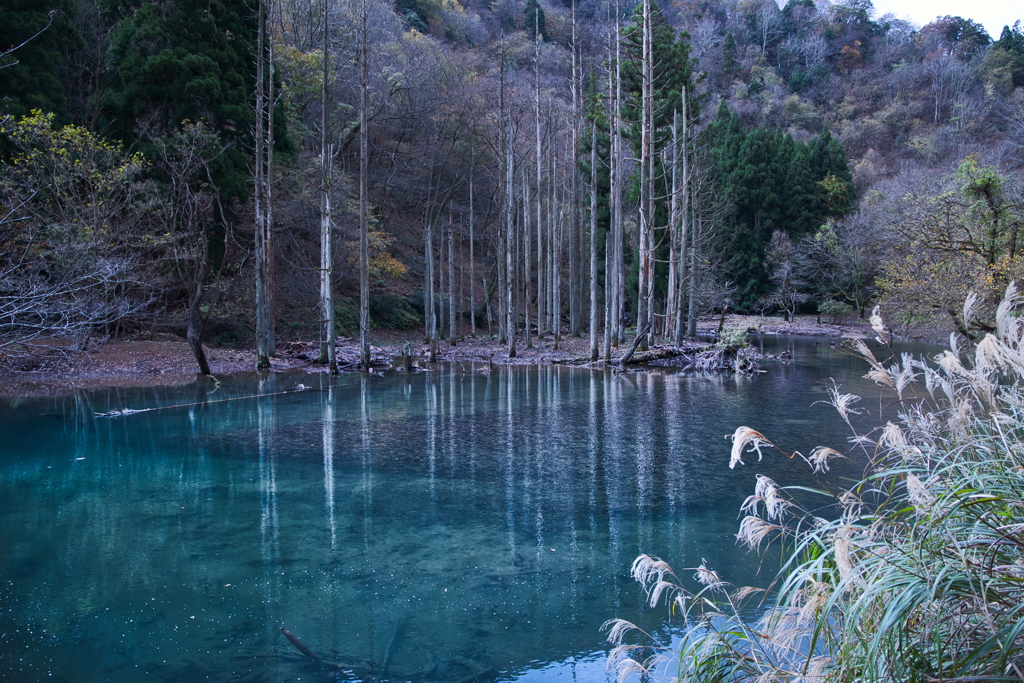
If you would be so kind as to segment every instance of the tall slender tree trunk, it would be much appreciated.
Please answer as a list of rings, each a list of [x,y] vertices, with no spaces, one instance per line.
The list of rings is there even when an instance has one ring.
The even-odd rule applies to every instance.
[[[474,221],[475,217],[474,210],[474,192],[475,158],[472,137],[470,143],[471,165],[469,175],[469,281],[469,289],[470,331],[471,337],[475,338],[477,334],[476,328],[475,289]]]
[[[454,266],[454,227],[453,212],[451,202],[449,202],[449,215],[447,237],[448,281],[448,287],[449,299],[448,303],[449,315],[449,340],[453,347],[456,343],[456,319],[457,315],[455,293]]]
[[[572,151],[569,168],[570,178],[570,194],[572,203],[569,246],[569,280],[570,336],[575,337],[581,336],[582,309],[582,248],[581,203],[579,179],[580,133],[580,88],[579,50],[577,36],[576,0],[572,0],[571,12],[572,33],[571,37],[572,71],[571,95],[572,99],[571,116]]]
[[[616,46],[614,53],[610,45],[609,50],[609,117],[610,138],[609,145],[609,216],[610,220],[609,233],[606,239],[605,260],[605,322],[603,355],[605,361],[610,361],[612,348],[617,339],[617,324],[616,319],[618,292],[618,252],[622,242],[618,238],[619,187],[618,124],[617,118],[618,108],[616,101],[617,90],[618,26],[618,3],[616,3],[616,27],[612,38]]]
[[[431,214],[431,207],[426,209],[425,259],[426,263],[425,272],[424,304],[425,314],[426,336],[429,347],[429,362],[436,362],[437,346],[437,320],[435,312],[434,269],[433,234],[433,218]]]
[[[503,255],[504,266],[503,271],[503,290],[499,299],[503,300],[504,318],[498,328],[504,332],[509,358],[516,357],[514,288],[513,239],[514,169],[512,121],[508,108],[505,80],[505,65],[504,44],[502,44],[500,75],[499,111],[502,129],[501,136],[502,159],[504,167],[503,179],[502,234],[501,240]]]
[[[697,247],[695,238],[697,234],[702,233],[702,229],[694,233],[689,250],[690,260],[690,279],[688,295],[687,336],[691,338],[696,338],[697,328],[696,308],[697,304],[697,292],[699,281],[698,277],[697,258]],[[695,218],[698,225],[701,219]],[[695,209],[694,214],[698,215]]]
[[[643,0],[642,20],[641,93],[641,111],[640,196],[638,228],[639,285],[636,328],[637,332],[649,326],[654,327],[653,295],[654,265],[653,261],[654,205],[653,108],[653,68],[650,0]],[[649,346],[645,336],[638,348],[644,350]]]
[[[321,180],[320,281],[321,325],[320,362],[328,365],[331,374],[337,374],[335,315],[333,293],[333,254],[331,208],[331,167],[333,150],[329,144],[329,102],[328,98],[329,64],[328,44],[329,32],[328,1],[324,0],[323,11],[323,28],[321,86]]]
[[[524,291],[523,306],[523,316],[525,323],[525,348],[533,348],[532,334],[531,303],[532,292],[530,272],[532,266],[531,247],[531,231],[530,220],[531,208],[529,202],[529,190],[527,182],[526,164],[523,164],[521,176],[522,198],[522,240],[524,249],[523,268],[523,287]]]
[[[680,191],[682,199],[681,218],[679,229],[678,249],[679,263],[679,281],[675,315],[676,319],[674,334],[674,341],[677,346],[682,345],[684,334],[684,319],[688,319],[689,313],[684,314],[684,295],[689,289],[689,262],[688,255],[690,247],[691,235],[690,225],[691,217],[691,189],[689,159],[689,143],[687,91],[684,85],[682,92],[682,117],[681,147],[683,180]]]
[[[272,62],[273,56],[272,41],[269,33],[270,15],[269,0],[260,0],[258,12],[256,110],[254,193],[255,215],[255,237],[257,369],[270,368],[270,358],[275,354],[273,288],[273,246],[271,201],[273,130],[273,75]]]
[[[554,142],[554,132],[552,132],[551,159],[551,172],[552,200],[550,209],[552,230],[552,324],[554,336],[554,349],[558,350],[561,339],[561,281],[562,257],[564,249],[563,238],[564,231],[563,227],[564,211],[561,207],[565,203],[559,201],[557,163],[557,146]]]
[[[446,303],[446,294],[449,290],[446,289],[446,251],[448,232],[444,227],[441,227],[439,238],[439,246],[437,255],[438,267],[438,287],[437,289],[439,298],[438,309],[439,340],[444,339],[440,335],[445,333]]]
[[[368,86],[368,55],[367,34],[368,12],[366,0],[361,1],[361,28],[360,115],[359,211],[360,216],[360,364],[364,370],[369,370],[371,361],[370,343],[369,292],[368,188],[367,184],[368,166],[367,96]]]
[[[192,291],[187,312],[186,340],[197,362],[201,374],[207,376],[212,373],[202,345],[202,333],[203,321],[201,313],[201,306],[204,290],[204,278],[208,265],[208,252],[206,238],[202,239],[199,250],[200,255],[191,287]],[[204,229],[202,233],[204,238],[207,230]]]
[[[508,347],[508,357],[513,358],[517,356],[515,323],[516,319],[514,304],[514,270],[513,265],[514,235],[513,214],[514,192],[514,158],[512,145],[513,139],[512,123],[511,116],[506,113],[505,176],[505,192],[504,223],[506,243],[505,253],[506,271],[506,331]]]
[[[537,331],[538,337],[542,338],[546,331],[547,295],[546,279],[544,275],[546,268],[545,252],[543,238],[542,192],[543,171],[540,76],[539,62],[540,58],[540,35],[535,29],[535,107],[534,118],[535,122],[536,202],[537,254]],[[535,25],[538,20],[535,14]]]
[[[591,363],[597,361],[599,356],[598,317],[598,269],[597,198],[597,124],[595,120],[592,129],[591,158],[590,169],[590,238],[589,244],[590,252],[590,309],[589,324],[590,346],[590,357]]]
[[[678,314],[679,284],[679,261],[680,257],[679,236],[679,225],[681,221],[679,203],[679,175],[678,171],[679,155],[678,110],[673,112],[672,143],[670,158],[663,160],[663,164],[670,168],[670,178],[671,186],[669,202],[669,220],[668,224],[670,249],[668,269],[668,289],[666,299],[665,337],[670,337],[670,331],[675,330],[679,318]]]

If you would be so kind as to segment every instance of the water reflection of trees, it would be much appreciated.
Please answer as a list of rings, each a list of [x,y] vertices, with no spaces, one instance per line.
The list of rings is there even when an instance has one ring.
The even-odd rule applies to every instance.
[[[732,543],[736,505],[746,490],[724,466],[724,427],[740,393],[734,380],[654,373],[619,375],[569,368],[500,367],[486,374],[471,366],[454,366],[429,373],[384,377],[314,378],[313,391],[212,404],[224,395],[268,394],[290,388],[296,379],[272,374],[251,384],[189,390],[193,407],[103,420],[93,414],[115,406],[183,402],[181,395],[94,395],[71,402],[59,445],[89,462],[50,479],[46,497],[61,503],[37,513],[53,543],[35,548],[61,560],[23,571],[57,628],[100,613],[98,636],[129,643],[133,658],[155,661],[175,648],[193,648],[218,633],[232,648],[209,655],[212,671],[265,670],[268,653],[293,651],[276,630],[283,624],[318,651],[390,662],[405,671],[426,667],[441,681],[457,656],[507,671],[600,648],[599,624],[611,616],[640,617],[642,597],[626,572],[639,551],[676,558],[679,566],[697,565],[703,557],[720,567],[746,561]],[[32,483],[42,476],[39,466],[28,462],[12,478]],[[188,617],[206,614],[202,628]],[[146,627],[125,628],[155,617]]]

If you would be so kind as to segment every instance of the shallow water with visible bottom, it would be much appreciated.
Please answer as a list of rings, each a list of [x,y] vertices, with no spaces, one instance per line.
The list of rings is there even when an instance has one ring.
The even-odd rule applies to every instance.
[[[622,374],[566,367],[496,367],[468,364],[441,365],[430,372],[373,376],[282,375],[238,377],[182,387],[84,392],[60,398],[7,401],[0,413],[0,681],[317,681],[387,679],[467,683],[474,679],[604,682],[602,622],[620,616],[667,635],[673,627],[664,608],[647,609],[642,591],[629,577],[629,565],[640,552],[665,558],[686,581],[702,561],[735,585],[767,585],[777,563],[737,548],[738,509],[760,472],[783,484],[813,484],[800,464],[773,453],[730,471],[728,435],[739,425],[755,427],[790,452],[825,444],[846,451],[847,428],[825,401],[832,379],[878,412],[878,390],[862,379],[864,364],[813,339],[772,339],[765,350],[791,349],[793,361],[764,363],[765,373],[752,377],[711,376],[662,371]],[[316,666],[281,634],[282,627],[341,669]],[[861,472],[855,458],[831,471],[833,481]],[[110,418],[95,415],[124,407],[144,411]]]

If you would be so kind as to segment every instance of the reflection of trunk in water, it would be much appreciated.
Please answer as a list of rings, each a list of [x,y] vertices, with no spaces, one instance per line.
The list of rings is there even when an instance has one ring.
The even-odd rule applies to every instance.
[[[336,548],[336,531],[334,489],[334,405],[333,387],[329,386],[327,391],[322,397],[322,442],[324,469],[325,502],[331,537],[331,549]]]
[[[260,546],[264,577],[264,605],[267,612],[266,623],[272,624],[276,621],[275,606],[280,604],[281,588],[281,572],[277,570],[280,559],[279,519],[278,515],[276,477],[276,456],[273,440],[274,402],[270,399],[264,397],[257,400],[257,435],[258,447],[261,515],[260,522]],[[271,379],[260,379],[259,388],[261,394],[267,393]]]

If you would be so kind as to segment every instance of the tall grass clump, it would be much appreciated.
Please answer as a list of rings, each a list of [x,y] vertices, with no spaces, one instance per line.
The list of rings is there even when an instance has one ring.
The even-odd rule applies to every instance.
[[[762,475],[743,508],[737,539],[755,551],[767,543],[782,543],[783,567],[770,592],[732,587],[704,565],[678,572],[656,558],[641,555],[632,566],[632,575],[645,587],[652,607],[665,600],[685,622],[685,635],[678,647],[659,646],[646,636],[635,638],[633,625],[617,620],[606,625],[617,645],[608,661],[623,680],[635,672],[689,681],[897,681],[914,683],[1024,680],[1024,322],[1017,314],[1023,299],[1011,283],[995,315],[995,330],[964,350],[952,336],[949,349],[930,362],[905,355],[882,363],[861,340],[850,345],[867,362],[868,376],[891,394],[900,416],[868,433],[856,433],[851,422],[858,397],[833,390],[830,401],[855,432],[851,443],[870,463],[863,479],[844,491],[788,489]],[[734,433],[730,467],[752,454],[783,453],[764,435],[743,426]],[[791,454],[818,474],[838,452],[822,447],[809,455]],[[827,519],[798,502],[818,495],[827,496],[833,508]],[[979,302],[972,296],[963,308],[964,319],[974,320]],[[875,313],[871,325],[884,341],[882,321]],[[760,611],[744,609],[753,598]]]

